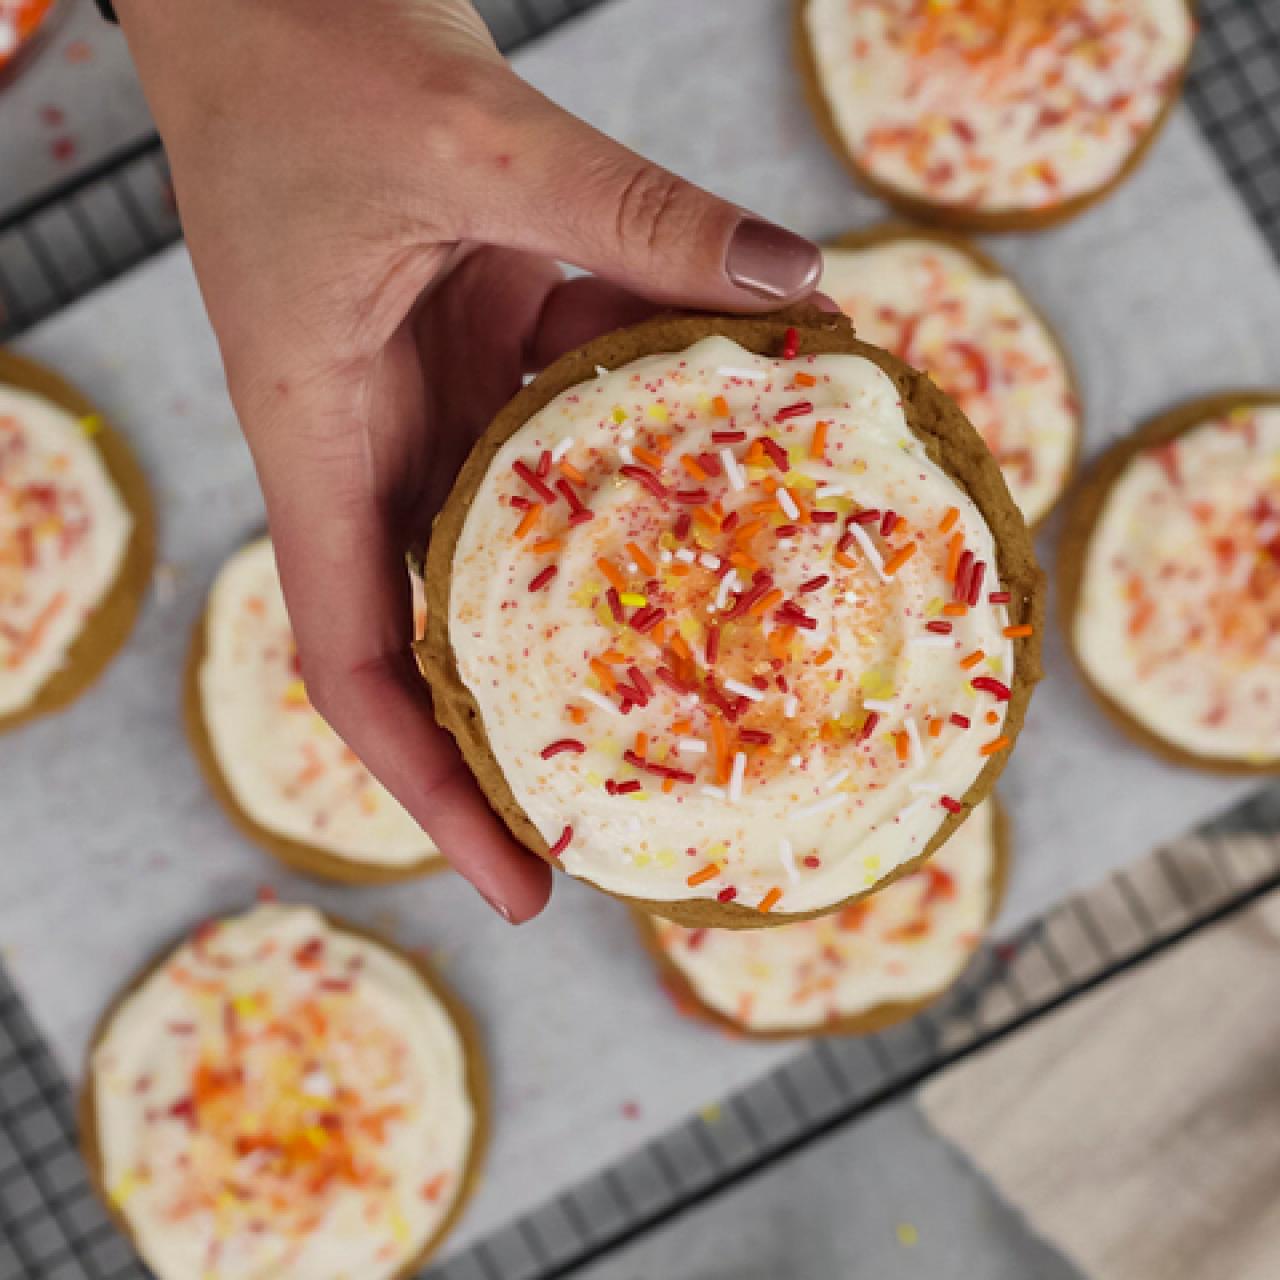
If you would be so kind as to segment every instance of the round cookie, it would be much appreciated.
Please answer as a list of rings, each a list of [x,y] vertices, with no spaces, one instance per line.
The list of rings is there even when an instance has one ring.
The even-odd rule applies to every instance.
[[[1183,405],[1149,422],[1099,458],[1072,502],[1059,554],[1062,617],[1076,665],[1104,708],[1138,742],[1176,763],[1232,774],[1280,772],[1280,392],[1224,393]]]
[[[1043,521],[1060,496],[1078,460],[1081,432],[1080,399],[1070,362],[1052,328],[995,260],[959,236],[900,223],[885,223],[848,234],[824,249],[823,289],[851,319],[856,333],[864,340],[884,348],[931,376],[956,402],[994,453],[1016,502],[1033,529]]]
[[[733,1034],[769,1039],[816,1035],[865,1035],[917,1015],[942,996],[959,977],[1000,906],[1009,868],[1008,823],[994,795],[977,807],[956,834],[922,867],[883,890],[832,915],[767,931],[690,930],[635,910],[632,915],[664,985],[679,1009]]]
[[[269,539],[261,538],[241,549],[219,570],[204,614],[194,630],[184,679],[184,715],[190,741],[210,786],[239,829],[293,870],[345,883],[389,883],[428,874],[447,866],[432,842],[312,708],[300,676],[293,637]],[[420,580],[412,574],[420,630],[422,605]]]
[[[51,25],[58,0],[0,0],[0,87],[5,84],[42,40]]]
[[[1036,230],[1070,219],[1111,192],[1138,168],[1178,99],[1194,36],[1193,0],[961,0],[945,5],[926,0],[795,0],[797,56],[810,105],[827,140],[862,185],[912,218],[986,233]],[[832,83],[847,91],[837,100]]]
[[[50,371],[6,351],[0,351],[0,462],[5,462],[0,488],[0,516],[0,732],[69,705],[97,680],[131,633],[150,582],[155,556],[154,515],[145,477],[125,442],[82,395]]]
[[[958,410],[926,377],[854,337],[847,318],[804,308],[752,319],[699,316],[657,320],[603,338],[553,364],[503,410],[473,451],[437,523],[428,553],[428,631],[419,653],[441,723],[451,731],[489,800],[522,844],[596,887],[687,926],[758,927],[824,914],[904,874],[939,847],[996,782],[1038,676],[1043,587],[1026,529],[989,452]]]
[[[270,1273],[312,1280],[358,1275],[367,1280],[408,1280],[453,1227],[476,1184],[488,1128],[487,1089],[479,1043],[469,1016],[420,960],[367,932],[305,908],[271,906],[211,922],[140,973],[105,1013],[93,1035],[80,1106],[80,1143],[97,1192],[159,1280],[244,1280]]]

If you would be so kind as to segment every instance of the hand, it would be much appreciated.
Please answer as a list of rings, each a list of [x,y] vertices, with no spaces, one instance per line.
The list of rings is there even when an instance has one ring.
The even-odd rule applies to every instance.
[[[507,919],[520,922],[539,912],[550,891],[549,867],[516,843],[486,803],[448,734],[437,727],[413,657],[404,552],[423,537],[471,443],[529,372],[599,333],[640,318],[656,303],[735,311],[766,310],[807,296],[817,282],[820,260],[813,246],[654,167],[553,105],[509,71],[470,4],[455,0],[117,0],[120,17],[167,149],[190,252],[220,347],[231,395],[258,469],[308,693],[315,705],[456,866]],[[563,281],[556,258],[608,278]]]

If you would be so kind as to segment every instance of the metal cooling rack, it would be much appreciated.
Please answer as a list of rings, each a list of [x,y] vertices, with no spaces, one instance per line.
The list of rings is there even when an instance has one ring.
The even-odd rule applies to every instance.
[[[554,1280],[568,1275],[913,1088],[917,1083],[1280,888],[1280,842],[1259,838],[1220,843],[1224,830],[1280,832],[1280,791],[1235,811],[1207,835],[1151,856],[1088,894],[1071,900],[1003,945],[982,950],[963,981],[934,1012],[872,1038],[816,1041],[781,1068],[426,1273],[422,1280]],[[101,1210],[77,1154],[69,1089],[0,967],[0,1280],[145,1280],[147,1274]],[[147,138],[34,200],[0,215],[0,340],[12,336],[174,242],[180,236],[164,159],[157,140]],[[1187,92],[1191,107],[1230,177],[1280,257],[1280,5],[1200,0],[1202,33]],[[502,48],[510,50],[601,2],[597,0],[476,0]]]

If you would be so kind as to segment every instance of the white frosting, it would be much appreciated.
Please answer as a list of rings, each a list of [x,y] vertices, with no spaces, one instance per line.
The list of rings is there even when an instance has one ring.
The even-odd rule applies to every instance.
[[[1030,524],[1042,519],[1062,491],[1073,459],[1079,427],[1079,411],[1061,353],[1047,329],[1011,279],[991,274],[965,253],[931,239],[905,237],[859,249],[826,249],[822,289],[849,315],[860,338],[890,350],[911,365],[926,372],[955,399],[998,459],[1013,497]]]
[[[1172,93],[1191,46],[1193,25],[1187,0],[807,0],[805,20],[822,90],[850,154],[871,177],[904,193],[936,203],[988,211],[1040,209],[1093,192],[1113,179],[1152,126]]]
[[[462,1041],[446,1010],[409,964],[379,945],[332,928],[311,909],[265,906],[197,933],[140,986],[118,1009],[92,1058],[92,1077],[104,1182],[128,1221],[141,1255],[161,1280],[337,1280],[341,1277],[381,1280],[392,1275],[437,1233],[459,1193],[476,1128]]]
[[[921,869],[853,905],[828,916],[764,930],[687,929],[655,918],[653,924],[660,947],[701,1002],[747,1030],[802,1033],[891,1003],[912,1002],[940,993],[957,978],[978,943],[991,912],[995,853],[993,806],[984,802]]]
[[[1131,461],[1109,493],[1088,545],[1074,636],[1076,651],[1094,683],[1131,717],[1176,747],[1201,756],[1263,764],[1280,760],[1280,407],[1244,408],[1201,425]]]
[[[222,568],[210,595],[206,624],[206,656],[199,673],[202,711],[218,766],[242,809],[258,824],[279,835],[354,861],[388,867],[406,867],[436,853],[434,844],[310,705],[298,671],[296,650],[270,541],[262,538],[241,550]],[[415,603],[422,614],[422,587],[414,574]]]
[[[116,582],[128,547],[133,522],[87,433],[76,419],[44,398],[0,384],[0,717],[29,707],[47,681],[61,668],[90,616]]]
[[[491,748],[518,803],[553,849],[566,838],[564,869],[615,893],[650,899],[718,898],[785,912],[821,909],[862,891],[920,852],[986,762],[982,746],[999,742],[1007,702],[970,680],[1013,682],[1007,611],[987,603],[995,582],[993,537],[975,506],[910,432],[895,384],[876,364],[856,356],[760,358],[725,338],[709,338],[676,355],[647,358],[570,389],[537,413],[500,449],[478,491],[454,551],[448,631],[461,678],[477,701]],[[548,487],[564,482],[594,516],[573,525],[562,493],[522,539],[513,533],[526,518],[518,505],[539,492],[517,473],[546,454]],[[987,566],[977,605],[962,616],[946,617],[952,538]],[[773,575],[759,613],[731,621],[756,572]],[[893,511],[901,522],[885,536],[881,522],[846,525],[857,515]],[[602,559],[622,582],[616,621]],[[717,502],[732,530],[713,528],[704,515]],[[551,456],[561,456],[579,481],[559,477]],[[826,422],[826,447],[813,456],[818,422]],[[683,458],[715,467],[700,481]],[[769,459],[761,438],[788,462],[785,472]],[[721,640],[711,663],[706,646],[713,625]],[[660,607],[665,615],[650,629],[638,621]],[[810,507],[833,521],[806,523]],[[680,772],[666,791],[662,768]]]

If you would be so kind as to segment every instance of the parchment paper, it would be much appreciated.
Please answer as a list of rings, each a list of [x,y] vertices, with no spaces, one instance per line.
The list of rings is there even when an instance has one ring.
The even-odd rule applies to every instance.
[[[263,522],[260,500],[184,252],[179,248],[30,333],[17,346],[75,379],[131,436],[158,491],[164,573],[135,638],[97,689],[67,713],[0,739],[0,813],[5,817],[0,933],[5,959],[68,1070],[75,1076],[96,1013],[137,966],[196,919],[246,903],[260,883],[377,926],[441,956],[447,977],[478,1014],[493,1058],[496,1124],[487,1182],[454,1244],[495,1227],[764,1070],[789,1052],[729,1041],[677,1018],[659,992],[616,904],[562,879],[552,909],[535,925],[512,931],[460,884],[442,876],[407,888],[330,892],[285,876],[235,834],[201,784],[179,725],[179,675],[189,632],[217,565]],[[1280,379],[1280,289],[1273,260],[1187,114],[1180,111],[1143,171],[1104,206],[1058,232],[994,243],[1053,317],[1078,362],[1088,406],[1090,452],[1173,400],[1224,386]],[[877,217],[876,204],[855,192],[813,132],[790,64],[788,5],[776,0],[618,0],[529,50],[519,69],[570,108],[686,175],[816,237]],[[1017,860],[1004,929],[1225,807],[1248,786],[1165,767],[1122,742],[1105,724],[1052,641],[1046,680],[1003,789],[1016,821]]]

